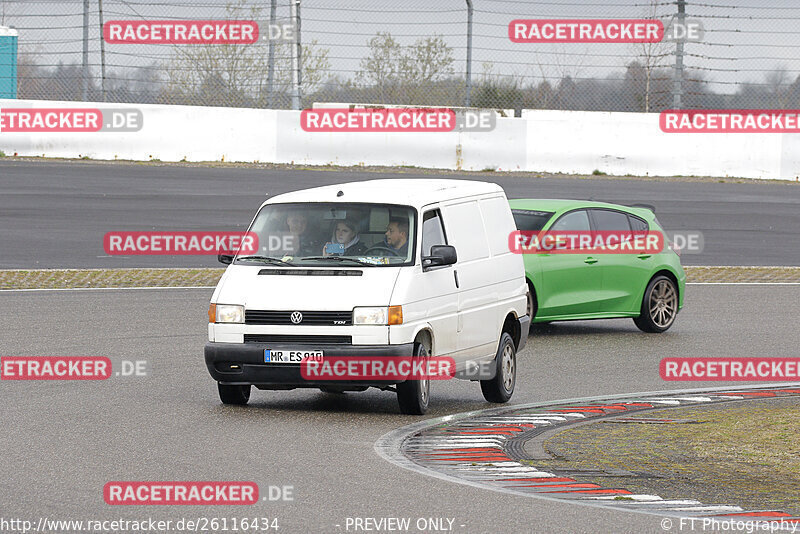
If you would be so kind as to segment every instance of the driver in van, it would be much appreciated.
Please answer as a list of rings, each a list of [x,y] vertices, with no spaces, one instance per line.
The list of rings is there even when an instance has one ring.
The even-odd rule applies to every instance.
[[[406,257],[408,253],[408,243],[409,227],[407,219],[399,218],[391,218],[385,234],[385,241],[388,249],[392,250],[397,256]]]
[[[342,253],[335,253],[347,256],[358,256],[362,255],[366,252],[367,248],[360,240],[357,222],[350,220],[341,220],[336,222],[331,240],[323,248],[323,255],[326,256],[333,254],[328,252],[328,245],[334,244],[338,244],[342,245]]]

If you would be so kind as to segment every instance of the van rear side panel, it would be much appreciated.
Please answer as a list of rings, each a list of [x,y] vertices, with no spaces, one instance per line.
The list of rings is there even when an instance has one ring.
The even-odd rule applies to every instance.
[[[493,277],[488,240],[477,200],[449,202],[442,210],[443,219],[449,243],[455,246],[459,258],[455,266],[459,282],[457,330],[457,340],[456,347],[459,360],[463,360],[484,357],[491,349],[491,345],[496,342],[496,320],[494,307],[497,298],[492,287]]]
[[[496,196],[490,198],[480,199],[479,204],[489,241],[489,248],[492,256],[500,256],[506,254],[512,254],[509,249],[508,244],[508,237],[515,229],[515,223],[505,196]]]
[[[526,302],[519,297],[527,292],[524,262],[521,255],[515,254],[509,249],[508,237],[517,229],[506,198],[502,195],[480,200],[479,204],[489,238],[489,245],[493,263],[493,269],[501,306],[501,314],[504,318],[511,310],[518,318],[526,313]]]

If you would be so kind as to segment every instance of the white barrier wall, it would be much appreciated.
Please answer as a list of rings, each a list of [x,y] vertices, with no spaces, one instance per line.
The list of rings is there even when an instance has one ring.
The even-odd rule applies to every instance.
[[[3,108],[64,108],[137,109],[143,112],[143,126],[138,132],[42,133],[16,133],[0,131],[0,150],[9,155],[128,160],[273,162],[318,165],[370,165],[409,166],[451,169],[590,173],[597,170],[613,175],[703,175],[796,180],[800,173],[800,134],[667,134],[660,131],[657,114],[525,110],[520,118],[498,118],[495,130],[488,132],[405,133],[312,133],[301,130],[299,111],[101,103],[0,100],[0,113]]]
[[[527,125],[527,170],[575,173],[591,173],[596,169],[609,174],[621,175],[704,176],[723,176],[794,179],[800,172],[800,166],[791,165],[782,172],[782,141],[786,134],[772,133],[714,133],[664,133],[659,129],[659,114],[562,111],[524,110],[522,116]]]
[[[70,132],[12,133],[0,131],[0,149],[7,154],[17,153],[22,156],[32,156],[104,159],[182,161],[273,161],[275,157],[275,111],[234,108],[211,108],[192,106],[173,106],[138,104],[64,102],[0,99],[0,113],[6,108],[58,108],[137,109],[142,111],[143,119],[141,130],[134,132],[98,132],[84,133]]]

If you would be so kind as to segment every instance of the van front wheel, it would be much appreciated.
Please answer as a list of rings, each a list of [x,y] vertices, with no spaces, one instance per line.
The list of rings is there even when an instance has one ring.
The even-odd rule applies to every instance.
[[[516,372],[516,348],[514,342],[509,333],[503,332],[500,341],[498,351],[495,358],[496,370],[495,375],[492,379],[480,381],[482,392],[485,399],[490,402],[497,403],[506,403],[511,397],[515,388]]]
[[[397,395],[401,413],[411,415],[421,415],[425,414],[429,406],[430,384],[430,380],[426,378],[418,380],[407,380],[397,385]],[[414,351],[413,358],[427,360],[429,356],[427,348],[422,343],[416,343],[414,347]]]
[[[227,385],[218,383],[219,396],[223,404],[236,405],[246,405],[249,401],[251,389],[251,385]]]

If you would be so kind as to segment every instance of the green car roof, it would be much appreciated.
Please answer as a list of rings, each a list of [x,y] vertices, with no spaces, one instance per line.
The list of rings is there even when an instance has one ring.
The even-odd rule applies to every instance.
[[[510,199],[509,204],[512,209],[521,209],[551,212],[557,213],[579,208],[608,208],[615,209],[636,215],[650,221],[654,218],[654,214],[650,209],[595,201],[567,199]]]

